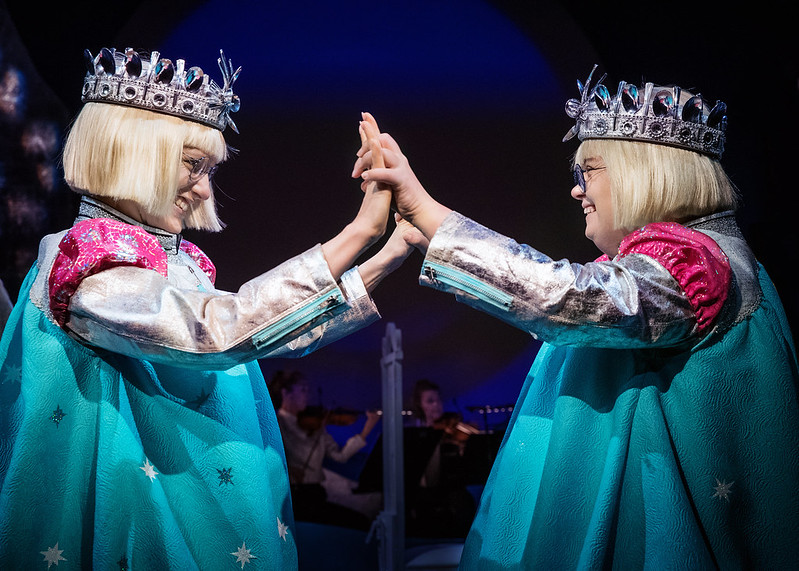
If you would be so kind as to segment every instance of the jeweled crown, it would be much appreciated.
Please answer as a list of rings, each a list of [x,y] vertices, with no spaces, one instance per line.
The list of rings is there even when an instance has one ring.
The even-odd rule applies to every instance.
[[[83,102],[99,102],[130,106],[167,114],[202,123],[222,131],[228,126],[238,133],[237,128],[229,113],[239,111],[240,103],[238,96],[233,93],[232,87],[241,70],[241,66],[234,71],[230,60],[226,60],[221,49],[218,62],[222,75],[223,83],[221,87],[198,67],[186,68],[184,60],[178,59],[174,62],[161,56],[157,51],[151,53],[148,60],[143,58],[130,47],[123,52],[103,47],[95,57],[87,48],[84,53],[87,70],[83,85],[82,98]]]
[[[593,139],[613,139],[630,140],[675,146],[719,158],[723,154],[727,121],[725,102],[717,101],[711,110],[700,94],[694,95],[677,87],[662,87],[647,82],[641,91],[633,84],[621,81],[614,96],[602,83],[606,76],[602,76],[595,86],[591,87],[591,79],[597,67],[595,64],[584,85],[577,80],[580,99],[569,99],[566,104],[566,113],[577,121],[562,140],[566,141],[577,135],[580,140]]]

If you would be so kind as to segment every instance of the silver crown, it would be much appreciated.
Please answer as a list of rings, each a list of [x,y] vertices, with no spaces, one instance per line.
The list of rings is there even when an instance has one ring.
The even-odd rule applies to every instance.
[[[82,91],[82,102],[100,102],[130,106],[172,115],[199,122],[223,131],[228,125],[238,134],[238,130],[229,113],[239,111],[240,100],[231,90],[241,70],[241,66],[234,71],[230,60],[226,60],[221,49],[218,63],[224,80],[221,87],[198,67],[185,68],[185,61],[179,58],[174,64],[171,60],[161,57],[157,51],[151,53],[148,61],[142,59],[138,53],[131,48],[125,49],[124,53],[105,47],[94,57],[87,48],[84,53],[87,69]]]
[[[700,94],[694,95],[677,87],[664,87],[646,83],[642,92],[634,85],[623,81],[619,83],[616,94],[612,97],[609,91],[602,83],[606,76],[602,76],[595,86],[591,87],[591,79],[597,67],[595,64],[584,85],[577,80],[580,99],[568,99],[565,109],[567,114],[577,122],[562,139],[566,141],[577,135],[580,140],[593,139],[614,139],[631,140],[675,146],[719,158],[723,154],[727,121],[725,103],[718,101],[712,109],[707,106]]]

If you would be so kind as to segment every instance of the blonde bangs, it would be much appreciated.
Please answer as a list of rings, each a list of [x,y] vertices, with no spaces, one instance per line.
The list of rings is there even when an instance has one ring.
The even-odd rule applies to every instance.
[[[641,142],[605,139],[590,139],[582,142],[575,155],[575,162],[579,164],[590,157],[600,157],[604,160],[610,180],[616,228],[631,230],[657,221],[669,221],[682,222],[716,212],[736,208],[738,204],[737,194],[731,182],[718,161],[696,152],[670,146]]]
[[[133,200],[154,216],[164,216],[170,211],[176,196],[184,147],[197,148],[220,163],[228,157],[228,150],[222,133],[214,128],[168,115],[131,107],[101,103],[86,103],[73,124],[64,147],[63,162],[66,182],[75,192],[114,199]],[[187,228],[218,231],[224,227],[218,219],[213,196],[187,219]]]

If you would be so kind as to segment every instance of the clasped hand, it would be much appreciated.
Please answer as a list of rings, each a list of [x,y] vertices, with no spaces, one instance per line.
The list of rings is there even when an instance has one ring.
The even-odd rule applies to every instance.
[[[396,141],[387,133],[380,133],[376,121],[372,115],[365,113],[359,127],[361,134],[361,146],[358,151],[352,174],[353,178],[362,177],[362,191],[367,192],[373,189],[385,190],[390,187],[393,197],[392,203],[397,212],[396,219],[403,239],[410,245],[424,251],[435,232],[451,210],[433,199],[418,180]]]

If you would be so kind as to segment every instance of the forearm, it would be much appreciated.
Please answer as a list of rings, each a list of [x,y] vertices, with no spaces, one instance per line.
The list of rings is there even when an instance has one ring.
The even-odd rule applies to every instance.
[[[321,324],[351,309],[346,294],[332,278],[320,251],[317,247],[244,284],[236,294],[210,293],[176,288],[155,272],[139,268],[125,267],[101,272],[86,279],[78,288],[70,304],[71,316],[66,328],[85,343],[140,358],[190,367],[222,369],[275,352],[290,341],[295,345],[287,351],[307,352],[323,344]],[[360,308],[361,313],[369,314],[368,308]]]
[[[375,185],[370,185],[365,191],[361,208],[353,221],[345,226],[341,232],[322,245],[322,252],[334,279],[338,280],[344,272],[351,268],[360,255],[381,238],[385,231],[391,197],[390,190],[378,190]]]
[[[663,267],[643,256],[630,256],[619,262],[572,264],[565,260],[555,261],[533,248],[516,242],[453,212],[445,221],[428,249],[420,280],[422,284],[456,294],[458,300],[491,314],[546,341],[557,344],[574,344],[611,347],[617,346],[634,347],[667,346],[682,342],[695,332],[696,322],[694,313],[678,285]]]
[[[343,273],[353,265],[355,261],[372,243],[355,224],[348,224],[339,234],[322,244],[322,251],[330,272],[334,279],[339,279]]]
[[[339,449],[332,437],[329,437],[326,451],[326,455],[333,460],[340,463],[344,463],[351,459],[357,452],[364,448],[366,444],[365,440],[360,434],[356,434],[348,439],[343,447]]]
[[[384,278],[400,267],[406,256],[407,255],[395,256],[381,250],[380,252],[362,263],[357,268],[367,292],[371,293]]]

